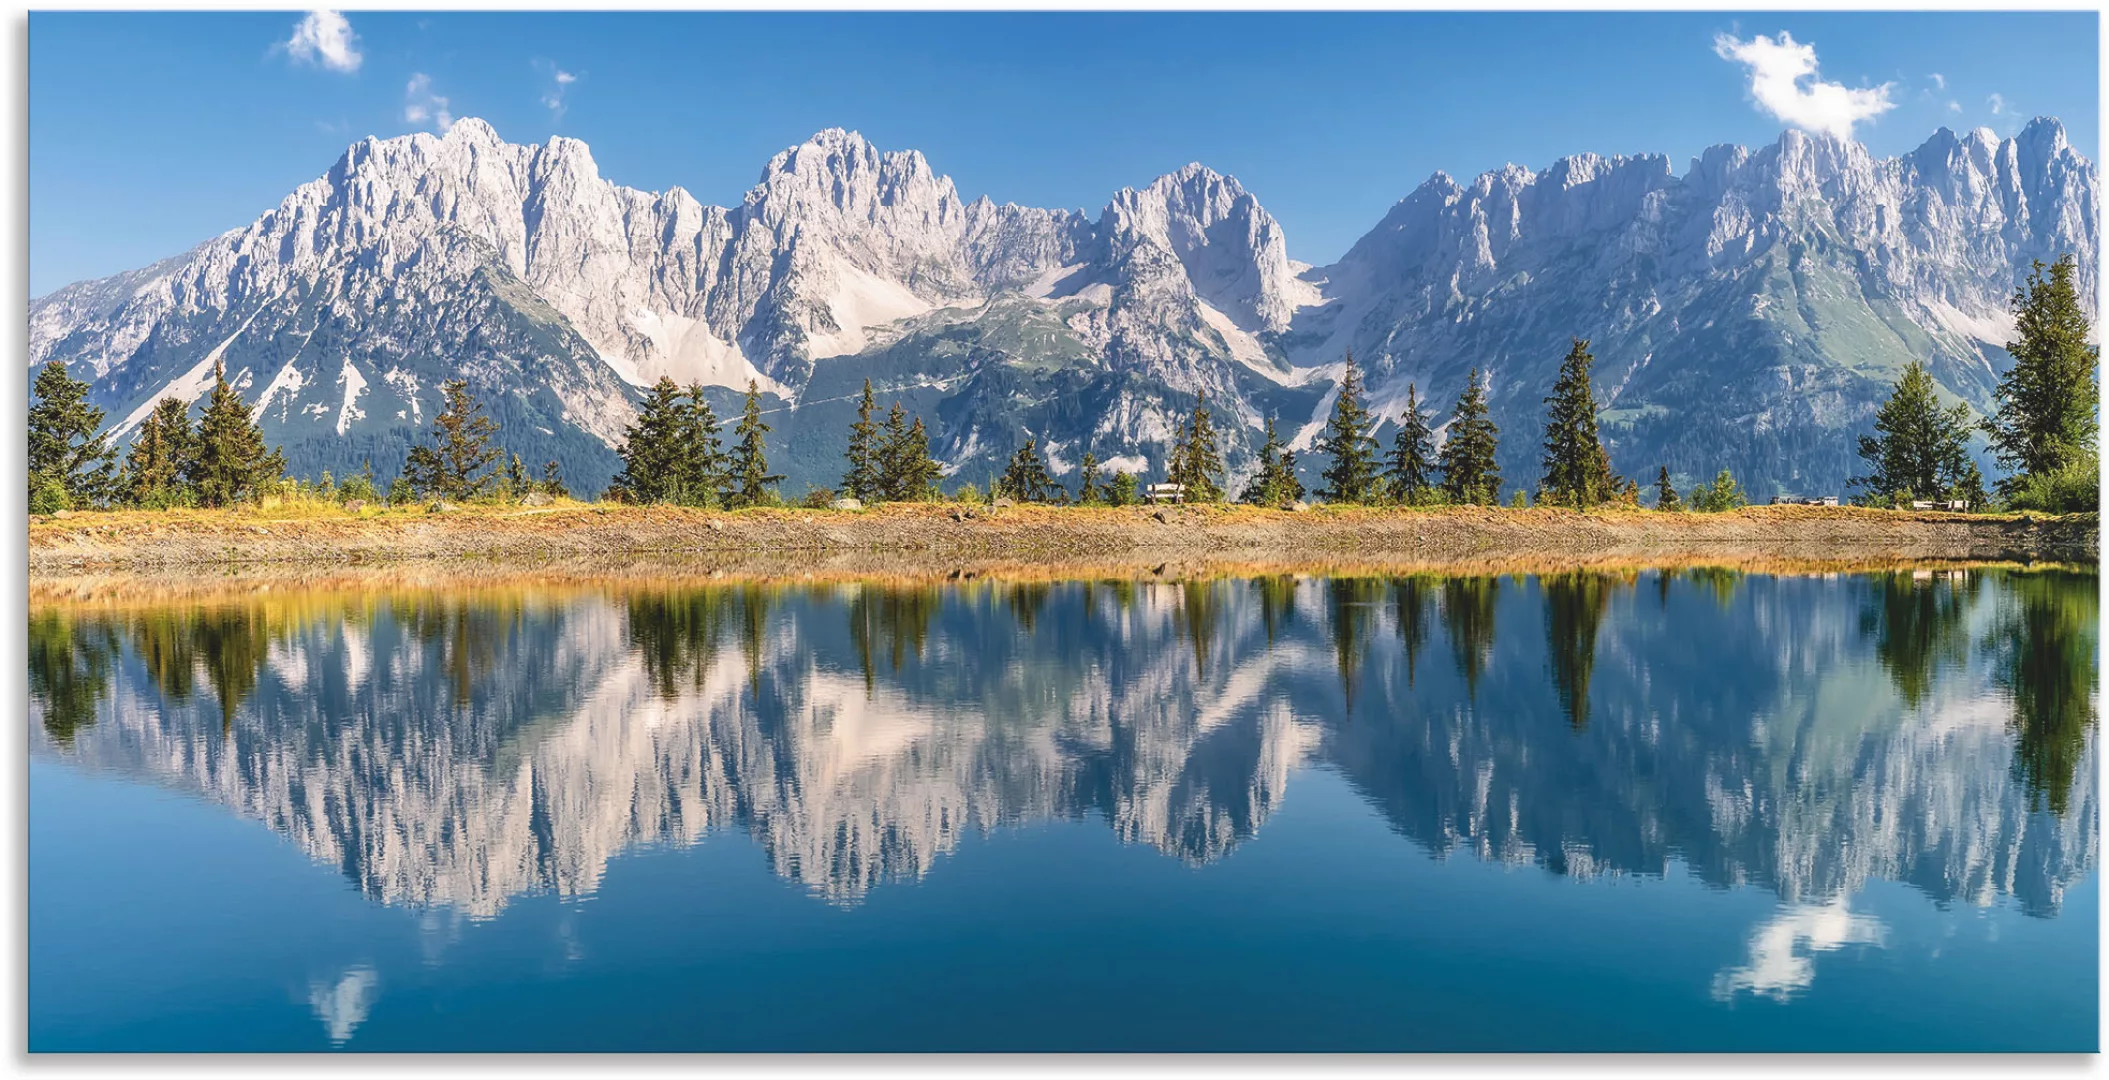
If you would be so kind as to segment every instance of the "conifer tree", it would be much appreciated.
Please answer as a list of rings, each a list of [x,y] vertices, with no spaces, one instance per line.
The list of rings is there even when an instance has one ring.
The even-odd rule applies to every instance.
[[[613,484],[628,500],[639,503],[677,502],[687,479],[690,412],[682,399],[682,392],[672,378],[663,375],[652,387],[633,421],[627,426],[621,456],[624,463]]]
[[[711,507],[725,505],[729,498],[728,457],[722,445],[720,424],[700,382],[691,384],[689,389],[682,445],[685,492],[682,501],[690,505]]]
[[[1551,395],[1542,400],[1550,407],[1545,432],[1541,500],[1579,509],[1605,502],[1615,494],[1615,481],[1608,466],[1608,455],[1600,441],[1590,371],[1594,361],[1586,340],[1576,338],[1563,362]]]
[[[517,453],[512,453],[507,465],[505,475],[505,493],[508,498],[517,499],[528,493],[529,484],[523,462]]]
[[[908,451],[907,443],[909,428],[906,412],[898,400],[891,404],[885,425],[881,428],[873,447],[874,469],[876,481],[875,498],[898,501],[910,498],[904,492],[908,485],[906,474],[911,465],[904,459]]]
[[[103,504],[111,495],[114,484],[115,453],[99,430],[105,412],[87,404],[88,383],[70,378],[64,365],[53,360],[41,368],[32,388],[38,402],[29,409],[27,446],[28,490],[34,511],[39,512]]]
[[[769,473],[766,457],[765,435],[772,429],[762,418],[758,381],[750,379],[741,420],[734,430],[739,439],[733,451],[729,470],[732,489],[728,504],[736,508],[759,505],[768,499],[770,486],[783,479],[782,475]]]
[[[1455,408],[1439,458],[1444,489],[1453,502],[1491,505],[1497,502],[1501,479],[1496,462],[1499,430],[1489,417],[1484,383],[1480,371],[1475,367],[1468,376],[1468,383]]]
[[[1723,469],[1710,484],[1702,484],[1692,492],[1689,501],[1692,510],[1699,512],[1724,512],[1747,505],[1747,499],[1729,469]]]
[[[1132,506],[1138,502],[1138,483],[1133,475],[1123,470],[1116,470],[1107,487],[1109,503],[1114,506]]]
[[[1306,491],[1299,478],[1297,456],[1294,451],[1285,448],[1282,453],[1277,482],[1277,506],[1292,507],[1305,499]]]
[[[1168,463],[1168,481],[1184,486],[1184,499],[1189,502],[1217,502],[1222,498],[1222,488],[1217,479],[1224,473],[1224,464],[1216,431],[1205,392],[1197,398],[1194,410],[1181,430],[1181,436]]]
[[[1093,453],[1087,450],[1082,457],[1080,464],[1080,485],[1076,501],[1082,505],[1096,505],[1101,502],[1103,493],[1099,489],[1099,463]]]
[[[873,418],[875,399],[870,378],[865,378],[856,419],[852,424],[845,456],[850,464],[840,483],[844,494],[865,502],[874,502],[880,498],[882,485],[878,428]]]
[[[723,428],[717,421],[717,411],[702,395],[702,384],[688,387],[688,475],[694,478],[694,497],[689,500],[697,506],[723,506],[732,500],[732,456],[724,453]]]
[[[184,502],[190,495],[189,478],[195,470],[195,436],[190,424],[188,403],[172,396],[160,400],[140,425],[124,467],[122,483],[125,499],[135,506],[164,508]]]
[[[569,491],[563,478],[560,463],[553,459],[546,462],[540,483],[540,491],[553,498],[565,498],[569,496]]]
[[[882,464],[882,474],[879,497],[895,501],[920,501],[930,498],[942,474],[940,466],[929,454],[927,430],[920,418],[904,426],[905,411],[897,401],[890,412],[879,457]]]
[[[1288,450],[1277,433],[1274,417],[1270,414],[1265,424],[1265,438],[1260,453],[1260,465],[1240,495],[1240,501],[1252,505],[1275,507],[1286,507],[1303,498],[1303,489],[1295,474],[1295,459],[1293,451]]]
[[[1369,434],[1373,426],[1364,400],[1361,375],[1350,351],[1345,358],[1344,369],[1331,418],[1314,448],[1332,459],[1322,475],[1328,485],[1318,494],[1329,502],[1357,503],[1368,502],[1377,494],[1376,442]]]
[[[456,379],[444,382],[441,387],[446,405],[433,422],[432,443],[411,448],[404,473],[420,497],[463,501],[483,495],[499,483],[499,474],[494,468],[502,452],[490,443],[499,428],[470,393],[465,380]]]
[[[260,430],[252,419],[249,408],[225,378],[224,363],[215,361],[214,385],[198,424],[194,484],[200,504],[211,508],[260,499],[268,487],[282,478],[285,466],[282,452],[276,449],[266,450]]]
[[[2013,473],[1999,486],[2010,495],[2031,478],[2050,475],[2085,458],[2096,449],[2099,347],[2087,344],[2088,326],[2073,280],[2078,265],[2069,254],[2048,268],[2035,261],[2026,283],[2012,299],[2017,338],[2005,346],[2016,362],[1997,387],[1998,410],[1984,424],[1998,461]]]
[[[1656,509],[1663,511],[1680,511],[1685,508],[1671,480],[1666,466],[1661,466],[1657,482],[1657,500]]]
[[[1875,416],[1876,435],[1859,438],[1859,454],[1869,465],[1870,473],[1847,481],[1862,490],[1862,500],[1894,496],[1931,499],[1974,497],[1969,488],[1981,485],[1969,455],[1968,440],[1972,426],[1968,405],[1959,403],[1952,408],[1941,407],[1931,375],[1920,361],[1912,360]]]
[[[1019,502],[1043,502],[1049,500],[1052,481],[1044,461],[1038,452],[1036,439],[1029,437],[1025,444],[1016,451],[999,482],[999,494]]]
[[[1409,383],[1409,393],[1405,410],[1400,417],[1400,429],[1395,437],[1388,473],[1392,497],[1401,503],[1412,503],[1433,486],[1435,463],[1434,435],[1426,414],[1422,411],[1415,386]]]

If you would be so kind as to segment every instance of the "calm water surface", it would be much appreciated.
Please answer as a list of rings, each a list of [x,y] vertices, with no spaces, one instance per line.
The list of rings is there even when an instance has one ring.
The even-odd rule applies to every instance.
[[[282,595],[174,606],[37,606],[30,613],[29,1041],[33,1050],[2096,1049],[2098,983],[2097,578],[2088,572],[1984,570],[1774,577],[1713,571],[1508,577],[1276,578],[1207,581],[572,588]]]

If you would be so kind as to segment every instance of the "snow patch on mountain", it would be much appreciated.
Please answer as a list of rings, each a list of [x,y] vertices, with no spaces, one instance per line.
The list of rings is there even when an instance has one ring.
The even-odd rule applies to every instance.
[[[120,437],[137,427],[157,406],[162,399],[173,398],[189,404],[196,402],[213,384],[214,365],[218,358],[216,354],[202,359],[190,369],[164,385],[160,391],[146,398],[110,431],[113,437]]]
[[[811,360],[860,352],[870,342],[866,331],[930,311],[931,303],[917,296],[905,286],[852,266],[838,269],[839,281],[827,303],[827,309],[837,329],[809,339],[807,354]]]
[[[252,421],[259,420],[276,397],[283,395],[289,404],[297,398],[306,380],[297,367],[297,361],[288,359],[251,408]]]
[[[358,405],[359,398],[367,389],[368,381],[348,357],[344,362],[337,382],[343,386],[342,404],[337,413],[336,432],[339,436],[344,435],[353,423],[364,418],[365,413]]]

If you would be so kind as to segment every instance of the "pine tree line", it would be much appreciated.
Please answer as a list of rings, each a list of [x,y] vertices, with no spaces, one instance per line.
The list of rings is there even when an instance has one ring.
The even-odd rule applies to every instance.
[[[874,420],[876,401],[870,378],[865,379],[856,420],[851,426],[849,443],[845,455],[850,464],[841,481],[842,494],[867,504],[890,501],[923,501],[937,498],[942,467],[930,456],[928,432],[920,416],[910,422],[900,401],[894,401],[883,426]]]
[[[2012,300],[2017,338],[2006,345],[2016,364],[1997,385],[1995,413],[1974,424],[1967,404],[1942,404],[1929,370],[1917,360],[1906,367],[1858,448],[1870,471],[1850,481],[1862,503],[1893,506],[1914,499],[1988,501],[1969,441],[1980,431],[2009,475],[1997,486],[2010,507],[2065,512],[2098,506],[2098,347],[2087,343],[2090,329],[2073,283],[2077,267],[2070,254],[2049,267],[2037,262]],[[28,488],[32,513],[111,505],[222,507],[257,501],[285,483],[283,452],[265,445],[257,420],[216,362],[212,389],[195,424],[189,402],[159,400],[142,419],[120,469],[101,410],[87,403],[88,387],[54,361],[38,371],[28,420]],[[1330,415],[1313,448],[1327,458],[1319,498],[1340,504],[1497,504],[1503,482],[1496,460],[1500,433],[1489,414],[1487,379],[1476,366],[1440,430],[1411,383],[1389,454],[1380,457],[1361,369],[1347,353]],[[758,384],[751,380],[729,450],[703,386],[660,378],[625,431],[621,470],[605,494],[612,500],[732,508],[777,503]],[[497,445],[498,426],[459,379],[442,384],[445,406],[389,491],[391,502],[566,495],[558,462],[547,462],[539,479]],[[1616,475],[1598,426],[1588,341],[1574,338],[1549,395],[1537,503],[1583,509],[1610,503],[1639,504],[1639,484]],[[849,433],[842,493],[866,503],[936,499],[941,475],[925,425],[895,401],[882,424],[869,378]],[[1053,477],[1037,439],[1028,437],[991,486],[991,496],[1025,502],[1136,503],[1139,480],[1123,470],[1102,481],[1096,455],[1083,454],[1075,495]],[[1221,436],[1204,393],[1176,429],[1166,475],[1193,503],[1222,501],[1227,483]],[[1247,504],[1292,508],[1305,498],[1297,459],[1268,416],[1256,468],[1237,498]],[[1657,510],[1719,510],[1745,504],[1745,495],[1727,470],[1680,498],[1665,465],[1655,481]],[[371,466],[339,487],[325,472],[319,490],[372,498]]]
[[[750,380],[741,417],[732,432],[737,440],[729,450],[725,448],[722,427],[699,382],[684,388],[665,375],[652,386],[633,421],[627,426],[620,455],[623,465],[603,496],[613,501],[731,509],[771,504],[779,500],[773,486],[784,478],[769,471],[765,439],[772,427],[762,419],[758,382]]]
[[[31,513],[111,506],[150,509],[182,507],[222,508],[256,503],[273,494],[301,495],[337,501],[374,501],[379,497],[370,464],[340,485],[326,470],[314,484],[287,479],[283,450],[266,445],[257,415],[228,380],[223,363],[215,362],[212,386],[194,423],[191,404],[173,396],[157,400],[140,421],[122,465],[101,426],[106,413],[85,403],[89,384],[73,378],[55,361],[41,368],[32,389],[37,399],[29,413],[29,500]],[[547,462],[539,480],[530,479],[518,455],[508,456],[492,443],[498,429],[460,379],[442,384],[445,407],[435,419],[430,443],[412,447],[403,473],[391,486],[392,502],[429,499],[520,498],[536,492],[552,496],[568,495],[558,462]]]

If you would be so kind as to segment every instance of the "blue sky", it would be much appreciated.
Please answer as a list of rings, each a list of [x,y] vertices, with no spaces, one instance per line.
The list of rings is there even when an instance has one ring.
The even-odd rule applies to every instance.
[[[680,185],[707,202],[734,206],[772,153],[827,125],[858,129],[883,148],[918,148],[970,198],[1099,210],[1111,193],[1197,160],[1238,177],[1283,223],[1293,258],[1328,263],[1436,169],[1464,178],[1511,161],[1540,168],[1564,154],[1666,152],[1678,168],[1709,144],[1771,142],[1787,124],[1842,123],[1879,155],[1905,152],[1941,125],[2012,133],[2032,115],[2059,115],[2082,154],[2097,155],[2098,58],[2096,14],[1841,13],[883,14],[414,14],[346,12],[349,43],[322,20],[291,49],[302,14],[35,13],[29,26],[31,294],[146,264],[255,219],[297,185],[324,172],[356,138],[433,128],[445,116],[481,116],[516,143],[562,134],[589,141],[605,178],[650,190]],[[1798,83],[1784,50],[1737,51],[1783,32],[1814,50],[1820,71]]]

